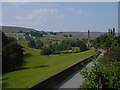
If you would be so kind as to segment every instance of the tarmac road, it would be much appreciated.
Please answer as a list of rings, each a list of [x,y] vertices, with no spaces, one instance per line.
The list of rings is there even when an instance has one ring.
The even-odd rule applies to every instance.
[[[79,88],[81,86],[85,79],[84,79],[80,73],[80,70],[77,71],[71,75],[65,80],[60,84],[54,88]],[[93,62],[88,63],[85,67],[87,67],[89,71],[90,69],[91,71],[92,66],[94,66]],[[101,51],[101,53],[98,57],[98,59],[104,55],[105,51]]]

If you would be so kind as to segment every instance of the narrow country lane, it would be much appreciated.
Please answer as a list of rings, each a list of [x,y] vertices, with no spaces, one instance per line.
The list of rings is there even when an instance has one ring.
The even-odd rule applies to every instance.
[[[54,88],[79,88],[82,84],[84,81],[84,77],[83,79],[81,73],[80,75],[80,70],[76,71],[75,73],[70,76],[60,84]],[[91,70],[92,66],[94,65],[93,62],[88,63],[85,67],[89,68],[87,69],[90,70]],[[101,54],[97,57],[99,58],[103,56],[105,52],[106,51],[101,51]]]

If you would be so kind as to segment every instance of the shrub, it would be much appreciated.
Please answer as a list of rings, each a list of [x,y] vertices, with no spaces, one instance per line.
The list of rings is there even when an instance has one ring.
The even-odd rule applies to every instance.
[[[41,55],[48,55],[52,54],[52,50],[49,48],[44,48],[42,49],[41,50]]]
[[[43,42],[38,39],[37,39],[35,43],[36,43],[35,49],[36,48],[37,49],[41,49],[43,45]]]
[[[30,39],[28,43],[28,47],[33,48],[35,48],[36,44],[35,41]]]
[[[114,89],[118,88],[119,90],[120,86],[120,62],[119,63],[120,56],[118,50],[119,52],[120,48],[118,47],[113,47],[115,48],[111,48],[104,56],[105,57],[100,58],[100,59],[97,64],[97,62],[94,63],[94,66],[91,71],[86,70],[88,69],[83,69],[83,71],[81,71],[81,73],[85,79],[85,81],[81,87],[84,88],[97,88],[97,85],[100,85],[98,86],[102,85],[102,88],[116,88]],[[99,83],[100,81],[101,83],[101,84]]]

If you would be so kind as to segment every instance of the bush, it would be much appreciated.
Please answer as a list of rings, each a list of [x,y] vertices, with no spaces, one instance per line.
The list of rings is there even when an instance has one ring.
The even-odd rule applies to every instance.
[[[82,72],[81,70],[81,73],[85,79],[85,81],[81,87],[84,88],[97,88],[97,85],[100,85],[98,86],[102,85],[102,88],[120,88],[120,64],[119,60],[120,58],[119,52],[118,52],[120,49],[119,47],[113,47],[115,48],[112,48],[104,55],[105,56],[101,58],[97,64],[97,62],[93,63],[96,65],[91,69],[93,70],[89,71],[86,69],[85,68]],[[100,81],[101,83],[101,84],[99,83]]]
[[[69,34],[69,37],[72,37],[72,34]]]
[[[52,50],[49,48],[44,48],[42,49],[41,50],[41,55],[48,55],[52,54]]]
[[[36,44],[35,41],[30,39],[28,43],[28,47],[33,48],[35,48]]]
[[[36,48],[37,49],[41,49],[43,45],[43,42],[38,39],[37,39],[35,43],[36,43],[35,49]]]
[[[64,35],[64,37],[68,37],[68,35]]]
[[[87,47],[85,44],[86,43],[81,43],[79,47],[81,52],[89,49]]]

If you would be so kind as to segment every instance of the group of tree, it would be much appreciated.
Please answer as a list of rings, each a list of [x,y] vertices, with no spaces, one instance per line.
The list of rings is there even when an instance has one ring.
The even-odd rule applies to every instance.
[[[115,28],[111,29],[110,29],[107,31],[109,32],[103,35],[101,35],[95,39],[92,45],[96,48],[98,49],[99,48],[106,50],[107,50],[111,47],[116,46],[120,43],[120,37],[118,36],[116,36],[115,32]]]
[[[42,30],[43,31],[35,31],[25,32],[22,30],[18,30],[20,31],[16,33],[25,33],[25,34],[27,37],[30,33],[32,37],[33,36],[38,37],[43,37],[43,35],[47,35],[47,33],[46,32]]]
[[[68,34],[70,35],[62,35],[65,37],[72,37],[72,34]]]
[[[109,28],[108,33],[105,34],[100,36],[101,37],[96,38],[93,44],[94,44],[95,48],[103,49],[107,51],[106,52],[103,56],[104,57],[100,58],[97,62],[96,58],[93,59],[94,65],[94,66],[91,71],[87,70],[87,68],[83,69],[81,72],[81,73],[85,79],[85,81],[81,87],[82,88],[90,88],[105,89],[110,88],[114,90],[114,89],[116,90],[120,88],[120,71],[119,73],[120,67],[120,36],[117,36],[115,33],[115,29],[113,28],[114,29],[110,29]]]
[[[38,39],[36,40],[30,39],[28,42],[28,47],[32,48],[41,49],[43,46],[43,42],[42,41]]]
[[[91,71],[87,70],[87,68],[83,69],[81,72],[81,73],[85,79],[85,81],[81,87],[82,88],[90,88],[101,89],[105,89],[105,90],[109,88],[111,88],[113,90],[118,90],[120,87],[120,70],[119,72],[120,68],[120,47],[116,46],[118,47],[113,47],[108,50],[110,51],[107,51],[103,57],[99,59],[99,61],[98,63],[95,59],[93,62],[94,62],[94,66]]]
[[[51,35],[57,35],[57,33],[55,32],[50,32]]]
[[[30,31],[32,32],[27,32],[25,33],[26,35],[27,36],[31,34],[31,36],[38,37],[43,37],[43,33],[44,34],[46,33],[39,31],[33,32],[35,31]]]
[[[46,32],[42,30],[43,31],[40,31],[42,35],[47,35],[47,33]]]
[[[62,42],[58,44],[58,43],[53,44],[55,45],[51,45],[48,47],[42,48],[41,53],[43,55],[57,54],[60,54],[62,50],[63,51],[68,50],[72,50],[72,47],[79,47],[80,51],[84,51],[88,49],[86,45],[83,41],[81,41],[75,40],[77,41],[69,40],[62,40],[64,41],[60,41]]]
[[[18,45],[14,38],[8,37],[2,32],[2,72],[4,73],[15,70],[20,67],[23,63],[23,50],[21,45],[20,47],[19,43]]]

